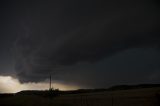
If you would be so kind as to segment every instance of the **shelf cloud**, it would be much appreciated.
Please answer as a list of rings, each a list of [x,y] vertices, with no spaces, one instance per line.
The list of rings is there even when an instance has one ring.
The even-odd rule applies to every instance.
[[[3,2],[4,6],[2,12],[5,26],[1,32],[1,35],[5,35],[2,39],[6,41],[1,49],[7,52],[1,56],[7,57],[10,53],[10,59],[5,59],[6,61],[11,60],[12,71],[1,71],[0,75],[10,75],[19,79],[20,83],[39,82],[46,80],[51,75],[53,76],[53,80],[59,83],[65,83],[79,85],[87,87],[105,87],[116,84],[145,83],[156,83],[160,82],[159,75],[160,66],[159,68],[160,58],[159,52],[160,44],[160,34],[159,30],[160,26],[160,16],[159,14],[160,10],[158,1],[144,0],[138,0],[130,1],[124,0],[120,1],[116,0],[115,1],[95,0],[90,1],[90,0],[85,1],[81,0],[76,1],[72,0],[67,1],[63,0],[61,2],[57,1],[37,1],[33,2],[25,1],[10,2],[10,3]],[[8,70],[5,66],[2,70]],[[9,50],[4,49],[2,48],[9,48]],[[12,40],[7,40],[12,38]]]

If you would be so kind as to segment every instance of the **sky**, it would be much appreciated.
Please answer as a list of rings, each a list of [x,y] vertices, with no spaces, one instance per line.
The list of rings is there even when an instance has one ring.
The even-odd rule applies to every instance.
[[[157,0],[107,0],[31,0],[33,1],[25,0],[1,0],[0,3],[0,80],[0,92],[15,92],[26,89],[48,89],[48,79],[51,74],[52,76],[52,82],[55,88],[58,88],[64,90],[86,88],[106,88],[114,85],[129,84],[156,83],[160,83],[160,19],[160,2]]]

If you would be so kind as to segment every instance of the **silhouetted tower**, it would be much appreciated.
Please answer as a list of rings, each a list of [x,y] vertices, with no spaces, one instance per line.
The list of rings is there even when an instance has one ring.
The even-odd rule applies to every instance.
[[[52,81],[51,76],[50,74],[50,81],[49,86],[49,90],[51,90],[51,79]]]

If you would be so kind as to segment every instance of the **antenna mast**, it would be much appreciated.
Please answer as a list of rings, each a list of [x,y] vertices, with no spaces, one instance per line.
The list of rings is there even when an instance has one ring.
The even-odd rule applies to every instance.
[[[51,90],[51,79],[52,81],[51,76],[50,74],[50,79],[49,90]]]

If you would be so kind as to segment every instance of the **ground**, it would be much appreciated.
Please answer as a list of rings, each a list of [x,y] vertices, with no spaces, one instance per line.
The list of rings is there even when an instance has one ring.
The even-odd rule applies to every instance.
[[[100,92],[92,93],[73,94],[60,95],[60,96],[52,98],[48,97],[39,96],[33,95],[16,95],[8,97],[1,97],[0,100],[0,106],[160,106],[160,95],[159,97],[160,91],[160,87],[156,88],[146,88],[127,90],[109,91]]]

